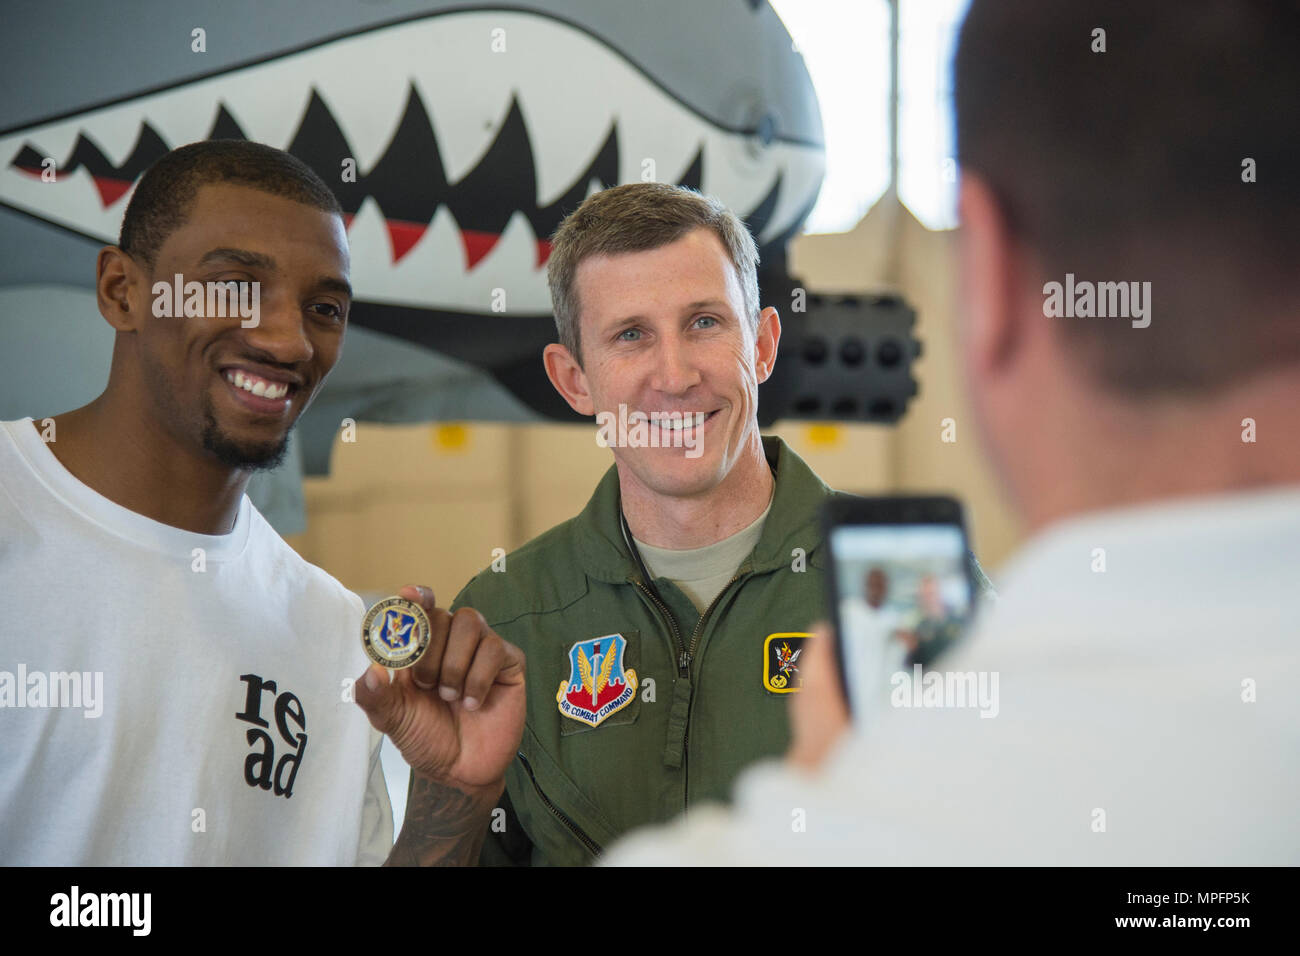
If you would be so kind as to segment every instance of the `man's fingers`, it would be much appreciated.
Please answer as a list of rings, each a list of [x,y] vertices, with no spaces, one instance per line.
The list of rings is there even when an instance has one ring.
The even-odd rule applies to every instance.
[[[452,615],[445,610],[435,607],[429,607],[426,611],[430,624],[430,637],[429,644],[424,654],[410,669],[411,677],[416,686],[426,690],[432,689],[437,686],[452,623]]]
[[[408,672],[413,683],[423,690],[436,689],[442,699],[449,702],[463,699],[468,710],[475,710],[485,702],[494,683],[521,683],[524,677],[524,652],[492,632],[482,615],[472,608],[461,608],[454,615],[436,606],[434,592],[426,586],[409,585],[399,589],[399,595],[422,606],[430,620],[430,637],[428,649]]]
[[[818,684],[823,684],[828,676],[834,677],[834,634],[825,622],[819,622],[811,628],[815,639],[809,643],[809,660],[805,668],[805,683],[809,677],[808,670],[813,671],[813,676]]]
[[[463,703],[466,710],[477,710],[486,700],[506,659],[505,641],[494,633],[489,633],[480,642],[464,682]]]
[[[792,741],[788,756],[791,761],[804,767],[813,768],[820,766],[829,750],[849,726],[849,718],[839,681],[834,652],[835,635],[827,625],[820,623],[811,628],[814,638],[805,644],[807,660],[802,668],[804,680],[801,691],[791,703]]]
[[[439,695],[445,700],[451,701],[462,698],[465,680],[483,637],[489,633],[485,620],[479,612],[471,608],[466,607],[458,610],[452,617],[451,626],[437,682]]]

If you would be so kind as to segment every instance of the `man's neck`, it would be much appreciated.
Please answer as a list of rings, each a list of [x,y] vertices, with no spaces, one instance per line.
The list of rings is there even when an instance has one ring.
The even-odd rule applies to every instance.
[[[55,440],[47,445],[62,465],[79,481],[120,506],[167,525],[202,534],[217,535],[231,532],[250,473],[229,468],[180,446],[163,428],[119,406],[110,392],[105,392],[91,403],[55,418]]]
[[[660,494],[648,489],[625,469],[618,469],[623,511],[632,534],[638,540],[655,547],[677,550],[684,550],[706,547],[737,533],[755,522],[769,506],[774,488],[774,478],[763,451],[760,437],[756,429],[748,446],[718,486],[698,496],[676,497]]]
[[[1055,430],[1053,455],[1040,455],[1039,462],[1055,461],[1049,472],[1045,466],[1032,482],[1036,493],[1024,497],[1024,512],[1029,527],[1034,531],[1077,514],[1193,496],[1205,496],[1300,484],[1300,446],[1286,430],[1300,392],[1300,378],[1294,373],[1263,376],[1203,403],[1174,402],[1125,405],[1093,398],[1087,422]]]

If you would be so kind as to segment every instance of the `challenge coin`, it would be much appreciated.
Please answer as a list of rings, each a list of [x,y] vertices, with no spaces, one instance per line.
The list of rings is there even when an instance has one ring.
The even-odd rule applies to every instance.
[[[412,666],[418,661],[428,647],[431,632],[428,618],[422,607],[404,598],[393,596],[376,603],[367,612],[363,620],[362,639],[365,650],[370,659],[387,668],[400,669]]]

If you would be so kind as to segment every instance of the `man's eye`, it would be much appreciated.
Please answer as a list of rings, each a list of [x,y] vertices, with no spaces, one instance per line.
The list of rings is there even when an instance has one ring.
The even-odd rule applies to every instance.
[[[641,333],[640,329],[632,328],[623,330],[619,335],[617,340],[622,341],[634,341],[639,340]]]
[[[318,314],[337,322],[342,320],[345,314],[343,310],[338,306],[331,303],[313,303],[308,308]]]
[[[703,328],[710,328],[718,324],[718,320],[716,317],[707,315],[699,317],[696,321],[696,325]],[[711,324],[701,326],[700,323],[709,323]]]

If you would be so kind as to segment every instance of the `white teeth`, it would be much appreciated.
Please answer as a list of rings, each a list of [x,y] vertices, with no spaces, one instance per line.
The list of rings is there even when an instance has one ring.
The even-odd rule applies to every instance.
[[[650,423],[662,429],[669,430],[681,430],[702,424],[707,415],[703,413],[683,413],[678,417],[653,417],[649,418]]]
[[[277,400],[287,395],[290,386],[286,383],[272,383],[246,375],[239,371],[228,371],[224,376],[228,382],[256,396]]]

